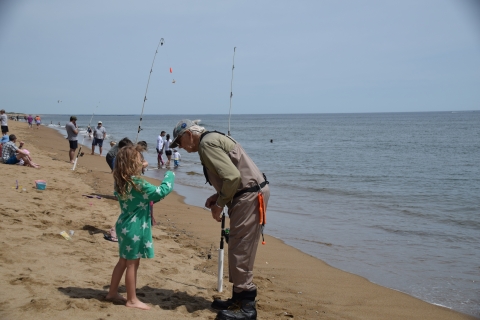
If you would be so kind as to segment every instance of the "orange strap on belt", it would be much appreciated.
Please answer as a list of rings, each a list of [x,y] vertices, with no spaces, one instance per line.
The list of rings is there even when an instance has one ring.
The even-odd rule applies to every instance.
[[[267,224],[266,223],[266,208],[262,192],[259,192],[258,194],[259,206],[259,223],[263,225]]]
[[[262,236],[262,245],[265,245],[266,243],[264,239],[263,230],[266,223],[266,208],[262,192],[258,192],[259,208],[259,224],[263,225],[262,226],[261,228],[262,230],[261,232]]]

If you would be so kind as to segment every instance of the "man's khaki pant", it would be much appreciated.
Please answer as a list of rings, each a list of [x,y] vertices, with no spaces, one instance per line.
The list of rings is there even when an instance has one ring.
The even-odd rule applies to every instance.
[[[261,226],[259,223],[259,205],[257,192],[243,194],[238,200],[236,199],[228,211],[230,219],[230,231],[228,247],[229,271],[229,281],[234,284],[234,292],[251,291],[256,290],[256,286],[253,283],[253,268],[258,245],[261,233]],[[262,190],[264,198],[265,206],[267,206],[270,194],[269,188],[267,184]]]

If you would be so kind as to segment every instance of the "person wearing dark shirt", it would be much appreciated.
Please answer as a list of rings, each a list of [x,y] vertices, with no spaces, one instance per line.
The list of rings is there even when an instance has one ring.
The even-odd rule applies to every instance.
[[[113,171],[115,158],[118,153],[119,150],[125,146],[129,145],[133,145],[132,141],[126,137],[125,137],[117,144],[110,149],[106,156],[106,160],[113,173]]]
[[[65,128],[67,133],[67,138],[69,142],[69,155],[70,163],[74,164],[75,155],[75,151],[78,147],[78,145],[77,136],[79,131],[77,126],[76,123],[77,117],[75,116],[71,116],[70,118],[70,122],[66,124]]]

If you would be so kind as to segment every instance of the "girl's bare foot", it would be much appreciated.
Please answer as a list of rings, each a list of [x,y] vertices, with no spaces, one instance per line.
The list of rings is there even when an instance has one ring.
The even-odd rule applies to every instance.
[[[111,296],[108,294],[105,298],[105,300],[110,301],[120,301],[125,302],[128,300],[125,297],[118,293],[115,293],[117,294]]]
[[[147,305],[139,300],[137,300],[134,302],[127,301],[126,304],[127,307],[136,308],[144,310],[149,310],[151,307]]]

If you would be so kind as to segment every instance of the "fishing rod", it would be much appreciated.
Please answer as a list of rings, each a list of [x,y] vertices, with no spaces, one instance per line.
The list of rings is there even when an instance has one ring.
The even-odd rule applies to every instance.
[[[220,245],[218,261],[218,272],[217,291],[221,293],[223,290],[223,278],[224,256],[224,240],[226,235],[225,230],[225,209],[222,210],[221,230],[221,234]]]
[[[234,67],[234,63],[235,53],[236,47],[234,47],[233,61],[232,66],[232,71],[231,84],[230,101],[229,115],[228,126],[228,136],[230,136],[230,125],[231,111],[232,105],[233,89],[233,85]]]
[[[82,148],[85,138],[86,135],[84,135],[82,140],[82,144],[81,142],[80,147],[75,160],[74,163],[72,170],[73,171],[75,170],[79,156],[80,156],[84,155],[81,152]],[[88,125],[87,130],[88,132],[88,127],[90,127],[91,123],[91,122],[93,119],[95,112],[98,107],[98,104],[95,108],[93,113],[91,117]],[[78,127],[77,128],[78,130]]]
[[[218,275],[217,288],[218,292],[223,292],[223,277],[224,255],[224,238],[228,244],[228,231],[225,230],[225,208],[222,212],[221,229],[221,234],[219,254],[218,263]],[[228,136],[230,136],[230,124],[231,112],[233,92],[233,84],[234,66],[234,62],[236,47],[234,47],[232,70],[230,100],[229,116],[228,123]]]
[[[157,53],[158,53],[158,48],[164,44],[164,40],[165,39],[161,38],[156,49],[152,63],[148,79],[146,89],[143,103],[142,108],[137,134],[135,143],[137,143],[139,134],[142,129],[141,126],[144,109],[145,103],[147,99],[147,95],[150,79],[151,75],[153,71],[153,68]]]

